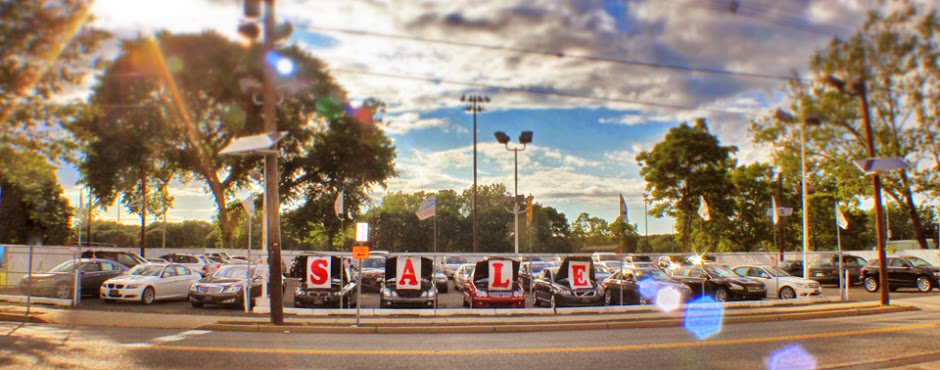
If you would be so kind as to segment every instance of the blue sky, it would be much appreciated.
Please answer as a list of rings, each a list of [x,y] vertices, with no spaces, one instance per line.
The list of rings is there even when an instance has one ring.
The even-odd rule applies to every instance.
[[[277,0],[277,17],[291,20],[296,29],[291,40],[324,61],[339,83],[346,87],[353,101],[375,96],[389,104],[384,128],[397,147],[399,177],[390,180],[389,191],[417,192],[469,188],[472,183],[472,116],[463,111],[460,95],[488,95],[492,100],[478,117],[479,183],[501,182],[512,188],[513,155],[494,140],[494,131],[504,131],[515,140],[521,131],[534,131],[534,143],[519,155],[519,192],[534,195],[537,202],[558,208],[572,221],[581,211],[613,221],[618,213],[618,194],[622,193],[630,206],[630,220],[643,232],[643,183],[634,157],[640,152],[651,149],[672,126],[702,116],[708,119],[713,133],[726,145],[739,146],[738,163],[769,160],[767,148],[754,147],[746,130],[749,120],[785,104],[782,80],[639,66],[644,63],[781,76],[803,70],[812,53],[836,35],[845,36],[873,6],[888,6],[872,0],[791,1],[739,0],[736,12],[728,11],[728,0],[589,1],[585,0],[411,1],[377,0]],[[172,0],[157,2],[98,0],[95,5],[96,25],[126,38],[166,29],[176,32],[198,32],[209,28],[234,39],[240,16],[241,0]],[[208,219],[215,213],[212,200],[199,183],[173,186],[176,206],[168,212],[168,220]],[[75,170],[64,167],[58,174],[68,196],[78,204]],[[673,233],[673,219],[649,219],[649,233]],[[101,217],[116,218],[114,207]],[[558,94],[531,93],[523,90],[552,91]],[[378,190],[374,196],[378,202],[386,191]]]

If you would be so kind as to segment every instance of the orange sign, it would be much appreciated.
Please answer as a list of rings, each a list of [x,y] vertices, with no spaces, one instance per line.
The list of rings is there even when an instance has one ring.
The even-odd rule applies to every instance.
[[[353,246],[352,249],[352,255],[354,259],[360,259],[360,260],[369,258],[370,254],[370,248],[367,246]]]

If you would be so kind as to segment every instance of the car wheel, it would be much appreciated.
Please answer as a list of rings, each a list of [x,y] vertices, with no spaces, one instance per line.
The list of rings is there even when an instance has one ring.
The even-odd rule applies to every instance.
[[[192,301],[190,301],[192,307],[195,308],[200,308],[204,306],[204,304],[200,302]]]
[[[611,293],[608,289],[608,291],[606,291],[604,297],[604,301],[606,306],[610,306],[613,305],[612,296],[611,297]]]
[[[865,289],[869,292],[875,292],[879,289],[879,284],[878,280],[874,277],[866,277],[864,280],[864,285]]]
[[[930,292],[932,289],[932,283],[930,279],[928,277],[924,276],[919,276],[916,281],[916,285],[917,289],[921,292]]]
[[[448,291],[448,286],[445,282],[445,284],[441,290],[440,288],[440,292],[443,293],[447,293]]]
[[[724,288],[719,288],[715,291],[714,295],[714,299],[718,302],[724,302],[728,301],[728,291]]]
[[[784,287],[780,290],[779,294],[779,298],[782,299],[794,299],[796,298],[796,294],[794,290],[790,287]]]
[[[146,287],[141,296],[141,302],[146,305],[148,305],[152,304],[155,300],[155,293],[153,288],[151,287]]]
[[[67,299],[71,298],[72,294],[72,288],[67,282],[61,282],[55,285],[55,297],[61,299]]]

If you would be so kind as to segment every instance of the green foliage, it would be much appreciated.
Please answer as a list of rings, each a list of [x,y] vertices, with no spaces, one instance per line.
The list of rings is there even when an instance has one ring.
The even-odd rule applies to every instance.
[[[72,211],[55,174],[56,168],[47,162],[45,158],[33,152],[23,152],[7,147],[0,146],[0,201],[0,243],[23,244],[38,242],[46,244],[63,244],[67,241],[70,225],[70,216]]]
[[[156,222],[148,224],[146,228],[148,249],[160,249],[163,245],[163,237],[165,232],[167,248],[218,248],[219,246],[206,243],[207,238],[215,229],[213,224],[203,221],[188,220],[178,223],[170,223]],[[120,247],[132,247],[139,246],[139,226],[135,225],[122,224],[112,221],[94,221],[91,226],[91,242],[98,244],[108,244]],[[75,230],[72,230],[71,240],[77,242],[78,238]],[[83,242],[87,241],[88,237],[85,233],[87,229],[82,228]]]

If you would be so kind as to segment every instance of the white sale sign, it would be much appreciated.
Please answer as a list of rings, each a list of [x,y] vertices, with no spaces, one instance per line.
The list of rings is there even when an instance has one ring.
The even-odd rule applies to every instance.
[[[569,261],[568,272],[568,276],[569,284],[572,289],[586,289],[592,287],[590,277],[591,262],[583,261]]]
[[[512,261],[506,260],[490,260],[488,268],[489,276],[488,289],[492,291],[509,291],[513,290],[512,278],[513,276],[512,268],[513,264]]]
[[[307,257],[307,268],[306,287],[313,289],[329,289],[331,286],[331,257]]]
[[[405,289],[420,290],[421,263],[421,257],[398,257],[397,262],[396,278],[397,283],[396,285],[399,290]]]

